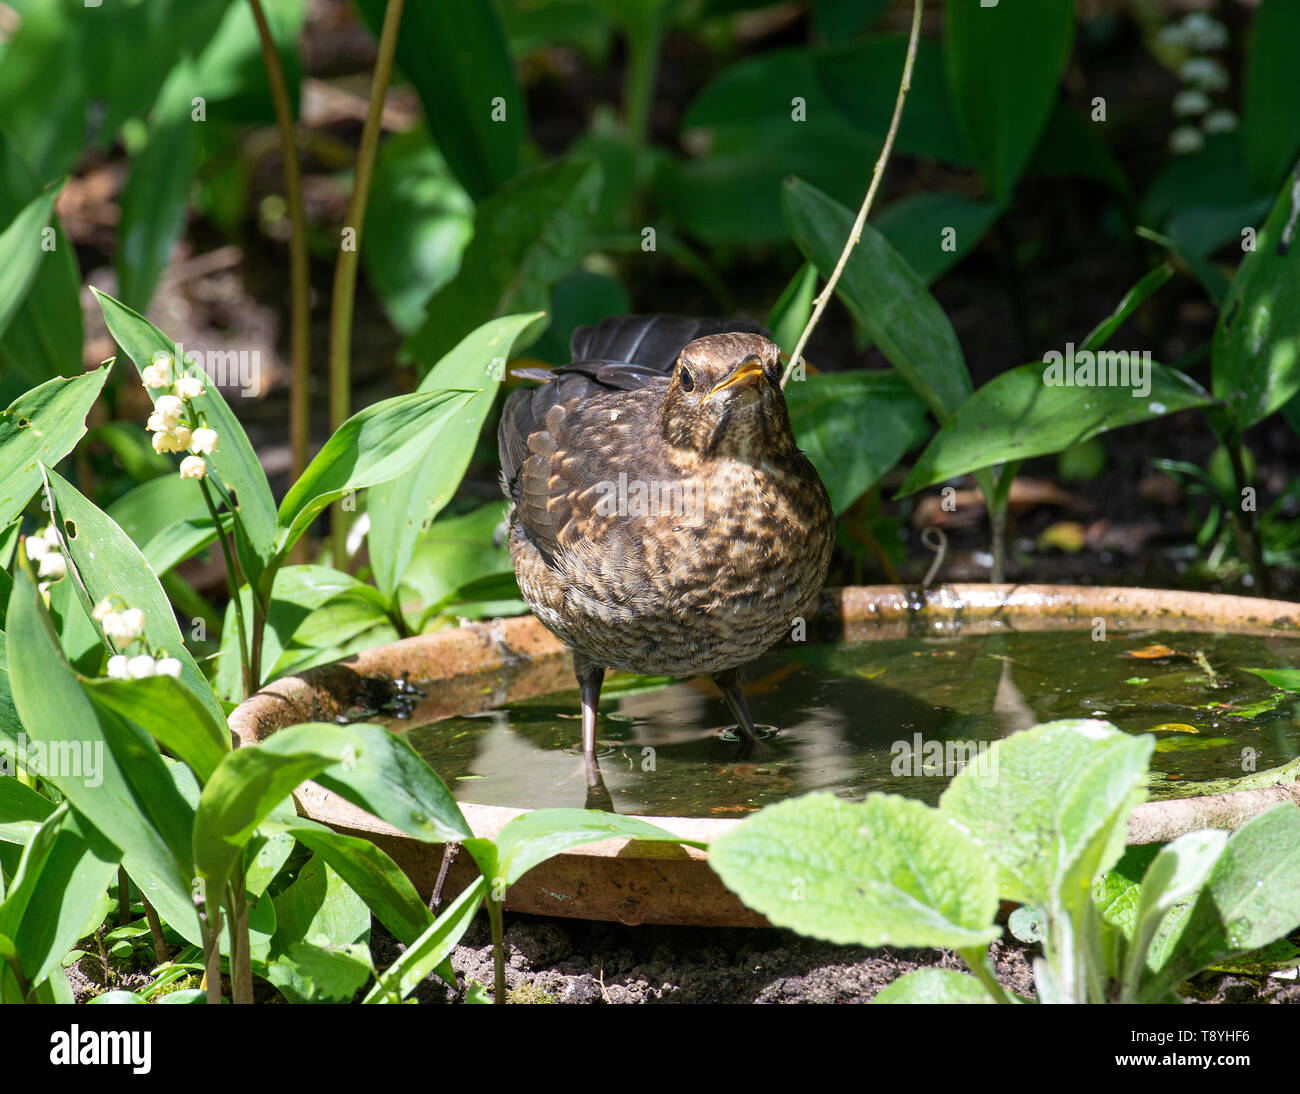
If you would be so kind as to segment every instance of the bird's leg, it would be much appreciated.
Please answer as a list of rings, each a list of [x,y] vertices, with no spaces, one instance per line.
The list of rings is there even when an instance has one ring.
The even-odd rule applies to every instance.
[[[713,675],[713,680],[720,690],[747,741],[752,744],[757,739],[752,718],[746,701],[740,686],[740,668],[732,668]]]
[[[600,666],[581,658],[575,654],[574,666],[580,690],[582,743],[588,786],[592,787],[601,783],[601,778],[595,755],[596,726],[599,698],[605,670]]]

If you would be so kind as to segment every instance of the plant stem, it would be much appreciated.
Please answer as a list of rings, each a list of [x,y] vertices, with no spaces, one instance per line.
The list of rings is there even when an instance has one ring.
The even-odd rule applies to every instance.
[[[391,79],[396,42],[405,0],[388,0],[380,36],[367,114],[363,127],[345,228],[353,231],[352,246],[341,248],[335,270],[330,325],[330,430],[335,432],[350,415],[350,347],[357,271],[365,212],[381,126],[382,113],[387,87]],[[345,569],[347,527],[341,504],[332,506],[331,530],[334,564],[340,570]]]
[[[504,1005],[507,1001],[504,954],[502,901],[494,899],[493,894],[489,892],[486,903],[490,921],[493,946],[494,968],[494,1004]]]
[[[253,694],[255,689],[244,618],[238,571],[220,522],[219,516],[210,494],[209,487],[205,479],[199,479],[198,483],[217,532],[217,539],[220,544],[227,572],[236,621],[244,690],[244,699]]]
[[[645,151],[648,143],[650,114],[652,109],[655,78],[660,50],[662,24],[657,6],[644,20],[631,19],[626,27],[628,54],[624,96],[624,117],[629,139],[635,156],[638,183],[644,182],[645,173]]]
[[[249,934],[248,905],[244,871],[241,866],[234,869],[227,891],[227,903],[230,939],[230,961],[232,992],[232,1003],[237,1004],[251,1004],[253,1000],[253,991]]]
[[[291,377],[289,419],[292,481],[297,481],[307,465],[310,428],[310,294],[308,252],[301,175],[290,99],[282,64],[260,1],[249,0],[258,31],[282,148],[282,165],[287,209],[291,225],[290,252],[291,302]]]
[[[161,965],[167,963],[170,959],[170,952],[163,935],[161,923],[155,909],[142,894],[142,901],[145,915],[150,929],[156,964]]]
[[[1002,986],[996,979],[988,968],[987,959],[987,952],[977,948],[958,950],[959,954],[969,967],[975,976],[991,995],[995,1002],[1009,1005],[1012,1001]]]
[[[125,869],[119,867],[118,874],[118,902],[119,906],[118,915],[119,926],[126,926],[130,921],[129,881]]]
[[[220,932],[222,928],[220,904],[207,900],[205,895],[204,907],[200,913],[205,970],[204,979],[208,1004],[221,1004],[221,984]]]
[[[1257,510],[1253,508],[1243,516],[1241,491],[1248,485],[1240,436],[1235,430],[1223,441],[1230,457],[1235,485],[1235,496],[1226,507],[1232,526],[1254,579],[1256,594],[1262,597],[1271,597],[1271,577],[1264,558]]]
[[[814,302],[814,309],[791,355],[782,379],[783,388],[800,361],[803,349],[820,319],[853,250],[860,240],[862,230],[873,202],[893,147],[907,94],[909,90],[918,47],[923,5],[923,0],[914,0],[914,8],[906,58],[893,114],[880,155],[875,163],[870,184],[845,246],[827,283]]]

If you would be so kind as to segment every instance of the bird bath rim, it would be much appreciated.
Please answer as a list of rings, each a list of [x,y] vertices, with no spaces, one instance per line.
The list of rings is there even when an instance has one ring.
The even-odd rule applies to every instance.
[[[923,590],[899,586],[855,586],[825,590],[808,622],[809,640],[832,642],[962,633],[975,635],[1011,631],[1089,629],[1101,617],[1113,635],[1151,627],[1197,632],[1300,636],[1300,604],[1219,594],[1118,587],[957,584]],[[364,696],[368,681],[406,679],[426,684],[425,720],[490,709],[506,701],[573,687],[571,657],[562,644],[531,615],[463,625],[381,646],[275,681],[239,705],[228,718],[236,746],[254,745],[282,727],[309,721],[331,721]],[[534,869],[509,890],[505,907],[515,911],[632,923],[761,926],[767,921],[743,906],[708,867],[706,852],[681,846],[611,840],[576,847]],[[1141,803],[1132,811],[1127,843],[1161,843],[1202,827],[1234,828],[1280,801],[1300,802],[1300,782],[1216,795]],[[307,782],[294,794],[299,813],[343,832],[371,839],[392,856],[424,897],[431,892],[442,857],[440,848],[412,839],[317,784]],[[643,817],[683,838],[707,843],[743,821],[733,818]],[[509,820],[529,809],[459,802],[474,835],[493,838]],[[443,897],[453,896],[477,875],[467,855],[460,854],[448,874]]]

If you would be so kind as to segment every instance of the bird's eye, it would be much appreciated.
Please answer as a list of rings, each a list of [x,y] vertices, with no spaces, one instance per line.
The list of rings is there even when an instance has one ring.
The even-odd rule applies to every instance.
[[[694,390],[694,382],[692,374],[684,365],[679,368],[679,381],[683,391],[690,392]]]

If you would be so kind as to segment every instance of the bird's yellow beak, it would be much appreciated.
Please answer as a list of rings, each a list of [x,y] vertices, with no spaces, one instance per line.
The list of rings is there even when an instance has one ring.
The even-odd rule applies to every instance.
[[[705,401],[725,389],[740,385],[755,385],[761,383],[763,378],[763,371],[761,363],[758,357],[751,355],[744,360],[727,378],[709,391],[705,397]]]

